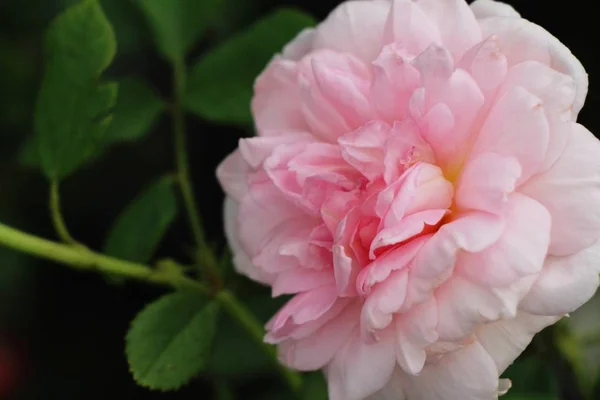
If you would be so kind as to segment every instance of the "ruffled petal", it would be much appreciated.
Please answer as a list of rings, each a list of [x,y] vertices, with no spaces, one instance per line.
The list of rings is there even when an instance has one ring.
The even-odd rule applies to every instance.
[[[329,400],[362,400],[382,389],[388,382],[392,375],[395,365],[394,339],[393,330],[383,332],[378,342],[369,344],[363,342],[358,328],[337,353],[326,371],[329,387]]]
[[[520,306],[524,311],[538,315],[553,315],[560,316],[574,311],[580,307],[594,295],[600,283],[599,277],[600,271],[600,241],[585,249],[572,255],[561,257],[549,256],[539,278],[535,283],[528,294],[523,300]]]
[[[551,220],[549,212],[539,202],[515,192],[510,198],[508,202],[505,216],[506,222],[505,230],[499,240],[489,248],[479,253],[464,253],[459,255],[456,272],[476,283],[491,287],[502,287],[515,283],[521,278],[539,273],[542,269],[546,256],[550,238]]]
[[[522,170],[520,181],[524,181],[541,170],[548,147],[549,137],[549,125],[540,99],[521,87],[516,86],[510,88],[497,102],[491,110],[482,127],[473,150],[474,154],[485,152],[492,152],[505,156],[512,156],[518,160]]]
[[[314,43],[315,49],[329,49],[352,54],[369,63],[377,57],[383,45],[383,31],[390,9],[390,1],[374,0],[359,0],[344,2],[331,12],[317,29]]]
[[[467,163],[460,177],[455,201],[459,210],[477,210],[503,214],[508,195],[514,191],[517,181],[521,174],[521,168],[517,160],[513,157],[501,156],[495,153],[480,153]]]
[[[525,312],[519,312],[515,318],[487,324],[477,330],[476,335],[478,341],[491,357],[494,361],[499,374],[502,374],[525,349],[537,333],[547,326],[556,322],[560,318],[555,317],[539,316],[530,315]]]
[[[242,247],[237,237],[237,222],[238,206],[236,202],[229,197],[226,197],[224,205],[224,217],[225,233],[233,254],[233,264],[237,272],[246,276],[255,281],[265,284],[269,284],[273,282],[274,276],[262,270],[254,265],[251,259]]]
[[[447,354],[437,363],[426,366],[419,376],[404,377],[406,393],[409,400],[446,400],[450,399],[471,400],[489,400],[497,397],[498,382],[498,373],[494,361],[481,345],[477,341],[467,347]]]

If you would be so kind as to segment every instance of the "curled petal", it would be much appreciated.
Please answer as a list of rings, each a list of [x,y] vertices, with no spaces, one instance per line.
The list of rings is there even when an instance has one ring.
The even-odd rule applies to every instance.
[[[600,235],[600,172],[600,142],[584,127],[578,124],[572,124],[572,131],[563,154],[548,172],[533,179],[520,189],[525,194],[537,200],[547,208],[552,217],[552,230],[549,255],[565,256],[581,250],[591,245]]]
[[[482,346],[494,360],[499,374],[502,374],[506,369],[518,357],[531,341],[534,335],[547,326],[557,322],[558,317],[536,316],[520,311],[515,318],[496,322],[484,325],[476,333],[477,339]]]

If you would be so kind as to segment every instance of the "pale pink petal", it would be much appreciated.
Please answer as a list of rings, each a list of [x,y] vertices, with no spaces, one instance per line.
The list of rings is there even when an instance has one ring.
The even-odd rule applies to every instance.
[[[391,272],[386,280],[376,285],[366,299],[362,309],[361,318],[361,332],[366,341],[370,342],[374,342],[378,340],[378,331],[388,327],[392,322],[393,316],[403,305],[407,290],[408,278],[408,271],[404,270]]]
[[[355,328],[355,331],[333,358],[332,362],[328,365],[326,371],[329,387],[329,400],[362,400],[383,388],[387,383],[392,375],[395,365],[394,337],[393,330],[383,331],[378,342],[370,344],[363,342],[359,330]]]
[[[519,18],[520,14],[511,6],[503,2],[492,0],[476,0],[470,6],[476,18],[480,19],[492,17],[512,17]]]
[[[279,337],[281,333],[286,334],[288,325],[297,326],[313,321],[317,320],[328,312],[336,302],[337,298],[336,293],[333,286],[324,286],[313,290],[295,295],[291,300],[287,302],[271,320],[267,323],[267,327],[273,337]]]
[[[251,279],[264,284],[269,284],[273,282],[274,277],[270,274],[258,268],[253,264],[251,259],[241,245],[237,237],[237,222],[238,206],[236,202],[229,197],[226,197],[224,205],[224,209],[225,233],[233,255],[233,264],[237,272],[247,276]]]
[[[498,288],[492,288],[481,286],[459,276],[454,276],[437,289],[435,294],[438,303],[439,317],[437,329],[441,340],[452,342],[458,341],[469,335],[478,325],[506,318],[512,318],[516,315],[519,302],[522,296],[515,288],[509,286]]]
[[[362,59],[366,62],[371,62],[377,57],[383,45],[383,31],[390,9],[390,2],[383,0],[359,0],[344,2],[337,7],[317,29],[314,45],[315,49],[324,48],[352,54]]]
[[[462,250],[470,252],[479,252],[489,247],[499,239],[504,229],[504,223],[503,219],[490,214],[478,212],[472,212],[461,215],[453,221],[442,226],[421,249],[413,261],[409,277],[409,291],[405,305],[405,310],[409,309],[411,305],[420,303],[430,298],[435,288],[447,280],[452,274],[458,252]]]
[[[385,27],[384,36],[385,43],[398,43],[409,54],[414,55],[418,55],[433,43],[441,45],[442,41],[439,30],[434,21],[413,1],[401,0],[392,0],[392,7]]]
[[[572,312],[581,306],[593,296],[599,286],[600,262],[600,242],[596,242],[589,247],[575,254],[561,257],[549,256],[539,278],[535,283],[530,292],[523,300],[520,307],[527,312],[539,315],[555,315],[560,316]]]
[[[282,58],[298,61],[302,58],[313,49],[313,45],[315,37],[316,31],[314,28],[305,28],[289,43],[284,47],[282,54]]]
[[[499,240],[489,248],[479,253],[464,253],[459,256],[457,263],[457,273],[478,284],[495,287],[501,287],[514,283],[523,277],[539,273],[542,269],[546,256],[550,238],[551,218],[547,210],[539,202],[515,192],[508,201],[505,218],[507,223],[505,229]]]
[[[404,121],[408,113],[408,104],[411,94],[420,86],[420,75],[416,68],[411,64],[403,47],[398,42],[390,45],[385,46],[378,58],[373,63],[373,70],[374,76],[370,91],[370,98],[375,110],[390,124],[395,121]]]
[[[547,173],[536,178],[520,189],[525,194],[537,200],[548,209],[552,217],[552,233],[549,254],[559,256],[571,254],[591,245],[600,235],[600,167],[600,142],[584,127],[578,124],[573,124],[569,141],[561,157]]]
[[[305,143],[314,142],[314,137],[307,133],[293,133],[289,134],[284,134],[269,136],[263,136],[241,139],[239,141],[238,145],[241,155],[248,165],[255,169],[261,167],[265,161],[278,146],[286,144]]]
[[[251,173],[251,168],[243,158],[241,154],[240,150],[236,150],[225,158],[219,165],[217,168],[216,173],[217,178],[221,186],[227,195],[239,202],[248,191],[248,174]]]
[[[405,388],[408,399],[413,400],[488,400],[497,398],[498,380],[498,372],[493,360],[479,343],[475,342],[467,347],[447,354],[437,363],[426,366],[418,376],[404,376]]]
[[[433,22],[437,25],[443,45],[448,48],[457,60],[470,48],[481,41],[481,31],[473,13],[465,1],[461,0],[417,0],[415,2]]]
[[[343,158],[351,165],[359,171],[370,180],[375,180],[383,173],[384,153],[384,146],[390,129],[389,125],[379,121],[373,121],[352,132],[348,133],[337,140],[341,148]]]
[[[409,119],[401,122],[395,122],[385,143],[384,170],[384,179],[385,183],[390,184],[400,177],[403,172],[412,165],[418,162],[424,162],[428,164],[435,164],[435,158],[431,148],[421,135],[418,127],[415,122]]]
[[[549,123],[550,132],[548,148],[541,171],[545,172],[553,165],[564,150],[570,134],[570,126],[569,122],[572,118],[572,109],[576,94],[576,86],[572,77],[559,72],[542,63],[535,61],[525,61],[511,68],[503,86],[505,90],[513,86],[521,86],[539,98],[543,103],[543,108]]]
[[[277,275],[272,284],[272,293],[274,297],[284,294],[293,294],[311,290],[323,286],[331,286],[335,283],[333,274],[331,270],[317,271],[300,269],[296,269],[291,271],[285,271]]]
[[[250,190],[243,198],[240,203],[238,218],[238,238],[249,256],[253,257],[257,255],[262,248],[263,243],[270,238],[275,228],[289,221],[296,220],[302,218],[306,219],[306,214],[300,209],[283,197],[281,193],[272,183],[267,181],[253,184]]]
[[[508,195],[514,191],[517,181],[521,174],[521,168],[517,160],[513,157],[501,156],[495,153],[482,153],[475,156],[472,160],[468,161],[459,179],[455,201],[459,210],[478,210],[502,214],[508,199]]]
[[[372,242],[370,250],[370,258],[373,259],[382,249],[392,245],[398,244],[410,239],[424,232],[427,227],[432,227],[439,223],[448,212],[448,209],[434,209],[430,210],[422,211],[404,217],[398,224],[392,227],[381,230]]]
[[[461,69],[454,70],[453,61],[446,50],[433,44],[430,48],[416,58],[413,63],[421,73],[425,90],[423,116],[413,113],[413,117],[421,122],[422,135],[434,151],[437,162],[445,165],[457,163],[465,154],[473,125],[484,102],[484,96],[473,77],[465,71]],[[443,104],[447,108],[440,108]]]
[[[369,69],[361,60],[350,54],[338,53],[328,50],[322,50],[305,57],[299,64],[299,85],[301,90],[300,107],[303,116],[311,130],[315,135],[325,141],[334,143],[339,136],[357,128],[372,119],[371,107],[368,100],[371,77],[371,73]]]
[[[573,118],[575,119],[583,106],[587,94],[588,82],[587,73],[577,58],[572,54],[570,50],[551,34],[541,27],[521,18],[502,17],[480,19],[480,24],[484,37],[495,35],[499,38],[502,53],[506,55],[510,66],[518,64],[524,61],[538,61],[550,66],[554,69],[570,76],[574,79],[577,89],[576,99],[573,105]]]
[[[400,246],[392,249],[378,257],[366,267],[362,269],[357,278],[357,292],[362,295],[367,295],[375,284],[385,281],[391,273],[391,272],[405,268],[414,258],[418,252],[432,235],[425,235]]]
[[[354,330],[359,321],[360,308],[360,304],[356,303],[345,306],[344,310],[309,336],[295,340],[286,340],[279,345],[278,351],[280,361],[286,366],[303,371],[309,371],[323,368],[331,360]]]
[[[521,87],[516,86],[510,88],[495,104],[483,125],[473,151],[475,154],[483,152],[492,152],[505,156],[511,156],[516,158],[521,166],[522,170],[520,181],[524,181],[536,173],[542,168],[549,141],[549,128],[548,121],[545,115],[542,100]]]
[[[484,325],[476,331],[476,335],[477,339],[481,345],[488,353],[495,362],[499,374],[503,373],[510,364],[522,353],[532,340],[533,336],[547,326],[556,322],[560,318],[554,317],[540,316],[536,316],[520,311],[515,318],[496,322]]]
[[[396,355],[399,366],[407,373],[411,375],[418,375],[422,370],[425,364],[427,356],[425,349],[430,345],[436,342],[440,338],[437,332],[438,318],[438,308],[436,299],[433,298],[414,307],[408,312],[403,314],[396,319],[397,341]]]
[[[508,65],[506,57],[501,51],[497,37],[491,36],[469,50],[458,63],[457,67],[469,72],[488,100],[492,100],[496,90],[505,79],[508,69]]]
[[[295,62],[276,57],[258,78],[255,83],[254,90],[254,96],[251,106],[254,119],[259,134],[287,131],[307,131],[307,126],[301,110],[301,89],[298,83],[298,68]]]
[[[404,392],[403,384],[402,380],[400,376],[401,372],[396,369],[393,374],[386,386],[378,392],[367,398],[367,400],[408,400]]]

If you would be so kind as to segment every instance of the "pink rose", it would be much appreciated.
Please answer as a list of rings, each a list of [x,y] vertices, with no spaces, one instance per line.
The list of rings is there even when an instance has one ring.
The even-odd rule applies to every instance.
[[[344,2],[317,28],[304,31],[275,58],[257,80],[252,106],[259,137],[240,140],[239,148],[222,163],[217,174],[227,194],[225,220],[238,271],[272,287],[273,295],[295,295],[268,323],[267,341],[278,344],[282,363],[299,370],[325,369],[331,399],[490,400],[507,391],[511,383],[498,378],[530,342],[534,334],[582,305],[595,293],[600,280],[600,142],[575,120],[586,98],[587,74],[567,48],[545,30],[521,18],[510,6],[489,0],[478,0],[469,7],[463,0],[364,0]]]

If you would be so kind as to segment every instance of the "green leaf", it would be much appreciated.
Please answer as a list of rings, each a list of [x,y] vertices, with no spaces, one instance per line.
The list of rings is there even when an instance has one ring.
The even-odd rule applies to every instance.
[[[131,371],[137,383],[154,390],[175,390],[184,385],[205,367],[216,330],[218,303],[208,302],[200,294],[189,292],[179,292],[167,295],[152,303],[139,313],[133,322],[126,338],[126,352]]]
[[[132,141],[142,138],[149,130],[163,108],[163,102],[147,84],[141,80],[133,78],[129,78],[119,82],[119,94],[115,109],[112,123],[106,134],[106,142]]]
[[[122,213],[117,219],[109,233],[105,247],[105,253],[114,257],[142,263],[147,263],[151,258],[156,247],[175,218],[177,213],[177,205],[173,178],[167,177],[161,179],[153,184],[137,197]]]
[[[154,33],[156,43],[159,50],[165,57],[175,62],[181,62],[189,48],[198,40],[209,24],[219,7],[221,0],[136,0],[144,13]]]
[[[328,400],[328,392],[327,383],[322,372],[313,372],[305,375],[302,397],[303,400]]]
[[[83,164],[101,148],[104,135],[112,117],[110,113],[115,104],[117,96],[117,85],[113,83],[98,83],[101,74],[111,62],[116,52],[116,41],[112,29],[101,8],[96,0],[83,0],[65,11],[52,22],[46,36],[47,58],[46,71],[38,97],[34,125],[36,140],[43,170],[50,179],[60,180],[67,176]]]
[[[267,16],[246,30],[208,52],[193,68],[190,74],[185,104],[190,111],[201,117],[212,121],[248,125],[252,123],[250,107],[254,81],[276,52],[280,52],[285,45],[304,28],[315,25],[315,20],[307,14],[291,9],[282,9]]]

